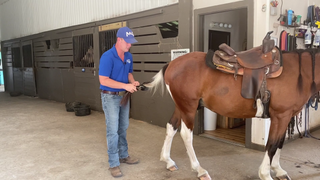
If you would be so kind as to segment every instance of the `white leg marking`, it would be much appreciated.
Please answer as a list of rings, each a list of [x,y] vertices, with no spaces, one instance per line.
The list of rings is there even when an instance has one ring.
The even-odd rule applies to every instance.
[[[192,143],[193,139],[193,132],[189,129],[188,129],[183,121],[184,120],[180,120],[182,121],[181,126],[181,131],[180,133],[185,145],[186,149],[187,149],[187,153],[189,157],[191,164],[192,169],[198,172],[198,177],[202,176],[203,175],[208,174],[208,172],[200,166],[199,162],[198,161],[195,153],[194,150]]]
[[[259,171],[259,175],[260,179],[265,180],[273,180],[270,174],[270,159],[268,153],[268,151],[266,151],[264,158],[261,165],[260,166]]]
[[[281,168],[280,163],[280,159],[281,149],[278,148],[272,160],[271,167],[272,170],[276,173],[276,177],[286,176],[287,174],[287,172]]]
[[[167,130],[166,135],[165,142],[164,140],[164,145],[163,145],[160,157],[160,161],[163,161],[167,163],[167,169],[168,169],[173,166],[175,166],[175,162],[170,158],[170,152],[173,138],[177,131],[178,130],[174,130],[173,126],[171,124],[167,123],[166,130]]]

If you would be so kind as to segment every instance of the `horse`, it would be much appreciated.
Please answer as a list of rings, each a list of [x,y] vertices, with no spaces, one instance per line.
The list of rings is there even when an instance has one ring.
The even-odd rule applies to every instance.
[[[143,84],[146,90],[156,91],[158,88],[162,93],[167,89],[171,96],[175,104],[175,109],[173,115],[166,125],[166,135],[160,156],[160,160],[165,162],[167,170],[174,171],[178,169],[175,162],[170,158],[170,152],[173,138],[180,126],[182,127],[180,133],[187,151],[191,164],[192,169],[198,173],[197,177],[202,180],[212,179],[207,171],[201,166],[196,156],[193,146],[193,137],[194,119],[199,103],[212,111],[224,116],[236,118],[250,118],[255,117],[257,111],[253,108],[256,100],[245,98],[241,95],[244,77],[240,75],[229,73],[212,68],[207,65],[206,60],[207,53],[194,51],[179,57],[165,65],[153,78],[151,82]],[[291,118],[297,115],[302,110],[304,105],[312,98],[314,94],[320,90],[320,72],[315,73],[314,69],[320,69],[320,54],[315,49],[307,49],[288,52],[279,50],[281,57],[283,67],[278,77],[265,79],[270,97],[267,108],[271,122],[268,139],[265,150],[265,154],[258,172],[260,179],[265,180],[273,180],[269,171],[274,170],[276,178],[282,180],[289,180],[290,176],[280,165],[280,155],[285,139],[286,130]],[[239,53],[229,52],[225,50],[229,57],[236,54],[246,54],[246,52]],[[229,46],[227,49],[232,50]]]

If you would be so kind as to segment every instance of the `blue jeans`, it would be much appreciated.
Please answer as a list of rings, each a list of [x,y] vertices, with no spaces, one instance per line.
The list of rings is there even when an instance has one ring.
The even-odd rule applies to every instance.
[[[107,94],[101,93],[102,104],[105,116],[106,121],[106,125],[108,153],[109,160],[108,161],[111,169],[112,168],[120,165],[119,158],[128,158],[128,146],[126,138],[126,132],[129,125],[129,100],[126,105],[120,106],[120,102],[122,98],[122,96]]]

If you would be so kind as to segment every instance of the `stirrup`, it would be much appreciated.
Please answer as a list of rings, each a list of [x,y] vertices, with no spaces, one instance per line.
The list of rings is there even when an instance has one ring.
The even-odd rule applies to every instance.
[[[263,111],[264,107],[262,103],[261,99],[257,99],[256,103],[257,111],[255,117],[261,118],[263,114]]]

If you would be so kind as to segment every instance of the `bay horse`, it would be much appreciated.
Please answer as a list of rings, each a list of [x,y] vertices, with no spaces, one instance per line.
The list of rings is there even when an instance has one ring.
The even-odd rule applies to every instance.
[[[204,106],[212,111],[224,116],[236,118],[250,118],[255,117],[256,110],[252,107],[256,100],[241,97],[241,89],[243,76],[238,76],[235,81],[235,74],[229,74],[216,69],[211,68],[205,63],[207,53],[203,52],[191,52],[173,60],[163,67],[153,78],[152,82],[144,84],[149,90],[154,91],[160,88],[164,92],[166,88],[175,103],[175,109],[173,114],[166,126],[166,135],[159,160],[166,162],[166,168],[172,172],[178,169],[175,163],[170,156],[170,152],[173,138],[180,126],[182,127],[180,133],[185,145],[191,164],[192,169],[196,171],[198,179],[212,179],[207,171],[202,167],[197,159],[193,146],[193,132],[195,116],[200,100]],[[265,155],[259,168],[259,178],[265,180],[273,180],[269,172],[273,170],[277,178],[283,180],[290,180],[288,173],[280,167],[280,154],[283,147],[287,127],[291,119],[301,111],[303,107],[314,94],[320,90],[320,72],[315,73],[314,69],[320,69],[320,55],[315,49],[308,49],[306,50],[298,50],[290,52],[282,52],[282,60],[283,66],[282,73],[276,78],[270,78],[266,79],[268,89],[271,95],[268,109],[271,122],[270,129],[265,151]]]

